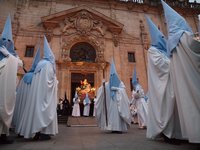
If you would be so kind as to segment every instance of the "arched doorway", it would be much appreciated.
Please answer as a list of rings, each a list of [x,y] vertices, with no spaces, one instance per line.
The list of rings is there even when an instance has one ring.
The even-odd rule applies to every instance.
[[[95,82],[94,77],[94,70],[90,70],[90,65],[88,64],[94,64],[96,59],[96,51],[94,47],[90,44],[86,42],[79,42],[72,46],[70,50],[70,54],[71,62],[81,62],[80,68],[73,71],[72,69],[71,72],[71,101],[73,106],[73,102],[72,100],[74,96],[76,89],[76,88],[81,86],[81,81],[83,81],[86,79],[91,86],[92,87],[94,87]],[[93,114],[93,110],[94,106],[93,99],[91,98],[90,116],[94,115]],[[83,101],[81,101],[80,103],[81,113],[81,117],[83,114]],[[86,69],[87,67],[87,71]]]
[[[70,51],[70,57],[72,62],[77,62],[81,61],[88,62],[95,62],[96,56],[96,51],[92,45],[86,42],[78,42],[80,43],[75,43],[77,44],[73,45]]]
[[[88,82],[91,86],[92,87],[94,87],[94,73],[89,73],[85,74],[79,73],[71,73],[71,94],[73,99],[77,86],[78,87],[82,86],[81,85],[80,81],[84,81],[86,78]],[[94,102],[92,98],[91,100],[90,111],[89,116],[92,116],[93,114],[94,103],[93,102]],[[82,117],[83,115],[83,103],[81,100],[80,105],[80,111]]]

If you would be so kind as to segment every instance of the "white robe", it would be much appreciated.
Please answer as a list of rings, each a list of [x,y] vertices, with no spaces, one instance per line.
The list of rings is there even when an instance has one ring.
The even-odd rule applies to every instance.
[[[200,143],[200,42],[199,42],[195,40],[186,33],[184,33],[181,38],[179,43],[173,53],[171,60],[171,67],[170,71],[172,75],[172,80],[174,87],[175,94],[178,108],[178,111],[180,119],[181,127],[183,138],[187,139],[192,143]]]
[[[53,66],[48,60],[45,65],[41,70],[41,71],[35,74],[34,74],[31,85],[30,89],[30,93],[28,97],[28,102],[27,102],[25,107],[24,114],[20,131],[20,135],[24,136],[24,138],[29,138],[34,137],[35,133],[40,132],[46,134],[54,135],[58,133],[57,117],[57,113],[56,109],[57,105],[57,86],[58,82],[56,76],[56,75],[53,69]],[[39,65],[40,61],[38,64]]]
[[[136,91],[140,91],[139,92],[140,97],[139,98],[135,98],[135,104],[137,111],[138,123],[140,128],[145,127],[147,126],[147,122],[148,108],[147,103],[144,98],[145,94],[144,96],[144,92],[141,86],[139,85],[136,86]],[[133,93],[136,94],[136,92]]]
[[[73,104],[72,116],[79,117],[80,115],[80,104],[79,106],[80,99],[77,99],[73,98],[74,106]]]
[[[12,55],[10,54],[9,53],[9,57],[3,58],[0,62],[0,87],[1,85],[0,92],[0,134],[9,134],[9,129],[11,125],[15,103],[16,97],[16,85],[17,73],[18,65],[20,62],[20,60]]]
[[[93,112],[93,116],[95,116],[95,112],[96,112],[95,108],[95,104],[97,100],[98,99],[94,98],[94,105]]]
[[[148,115],[147,130],[146,137],[154,139],[160,135],[160,133],[162,133],[169,138],[176,138],[180,139],[181,138],[181,134],[179,122],[179,118],[177,116],[177,110],[174,93],[172,84],[170,76],[170,62],[169,58],[168,58],[157,49],[155,47],[151,47],[148,51],[148,95],[149,99],[148,104]]]
[[[89,116],[90,111],[90,107],[91,101],[89,99],[89,103],[86,104],[85,100],[83,100],[84,108],[83,112],[83,116]]]
[[[23,117],[25,114],[24,110],[25,110],[26,103],[30,103],[27,101],[29,101],[28,97],[30,93],[30,88],[31,84],[29,84],[25,83],[23,79],[19,82],[19,84],[17,88],[16,102],[14,112],[12,123],[13,127],[14,125],[15,131],[18,135],[19,134],[21,129],[21,126],[23,121]]]
[[[106,97],[107,113],[108,125],[106,125],[105,108],[104,91],[104,87],[102,86],[98,89],[97,96],[97,100],[95,103],[95,109],[96,113],[95,113],[97,121],[98,126],[103,130],[114,131],[127,131],[127,130],[131,123],[131,116],[129,108],[129,101],[128,97],[126,93],[124,84],[121,81],[120,88],[116,88],[116,98],[112,99],[110,96],[110,92],[109,85],[107,82],[105,86],[106,90]]]

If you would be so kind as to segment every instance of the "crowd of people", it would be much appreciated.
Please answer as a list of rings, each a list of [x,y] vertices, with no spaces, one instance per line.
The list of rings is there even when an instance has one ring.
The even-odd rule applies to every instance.
[[[131,121],[138,124],[141,129],[147,128],[146,137],[150,139],[156,139],[162,137],[167,142],[178,145],[181,140],[186,140],[192,143],[200,143],[200,110],[199,92],[200,86],[200,73],[199,66],[200,58],[199,53],[200,43],[195,37],[190,27],[184,18],[180,15],[162,0],[161,1],[164,9],[165,19],[167,24],[168,36],[167,40],[165,37],[147,15],[146,18],[149,28],[149,32],[151,37],[151,45],[148,51],[148,94],[145,96],[141,86],[138,82],[136,75],[132,78],[134,90],[132,92],[132,99],[129,103],[125,90],[125,87],[119,78],[114,68],[113,62],[111,65],[110,81],[102,84],[97,93],[97,100],[95,105],[96,109],[96,115],[99,127],[103,130],[109,131],[126,132],[129,126]],[[129,106],[131,112],[127,111]],[[148,95],[148,100],[146,101],[147,97]]]
[[[146,95],[138,80],[135,66],[132,81],[133,89],[131,99],[127,96],[125,84],[120,79],[116,70],[114,60],[111,61],[109,81],[103,80],[102,85],[97,92],[97,96],[94,101],[94,114],[97,120],[97,124],[101,130],[116,133],[121,133],[128,132],[131,123],[138,123],[138,129],[146,129],[146,137],[150,139],[155,139],[159,137],[163,137],[168,142],[172,143],[178,140],[187,140],[191,143],[200,143],[200,100],[200,70],[199,66],[200,60],[200,42],[194,39],[194,34],[184,18],[176,12],[162,0],[161,0],[164,10],[168,33],[168,38],[165,37],[148,16],[146,18],[151,38],[151,45],[148,51],[148,94]],[[14,44],[12,36],[12,30],[10,17],[8,17],[0,39],[0,83],[1,87],[0,92],[0,143],[12,143],[13,139],[9,139],[9,127],[14,127],[16,133],[19,137],[28,138],[32,138],[35,140],[50,140],[52,135],[56,135],[58,131],[57,114],[69,116],[70,105],[65,92],[65,99],[60,99],[57,103],[57,84],[55,58],[51,49],[45,36],[44,37],[42,51],[43,56],[41,59],[40,42],[38,44],[38,49],[31,68],[23,77],[17,86],[17,72],[18,66],[23,66],[22,62],[19,58],[14,49]],[[72,116],[80,116],[80,100],[76,92],[73,101]],[[91,101],[87,93],[83,102],[84,107],[83,116],[89,116]]]
[[[96,102],[96,98],[92,99],[91,100],[86,92],[86,94],[85,98],[82,100],[82,104],[81,101],[76,91],[73,99],[71,103],[70,104],[69,100],[66,100],[67,99],[63,100],[61,97],[59,100],[59,102],[57,108],[58,115],[63,116],[67,116],[78,117],[83,116],[87,117],[91,116],[95,116],[94,105],[95,100]],[[81,113],[81,108],[82,106],[80,105],[83,105],[83,109]],[[65,112],[67,111],[67,113],[63,113]],[[68,102],[66,103],[65,101],[66,101]]]

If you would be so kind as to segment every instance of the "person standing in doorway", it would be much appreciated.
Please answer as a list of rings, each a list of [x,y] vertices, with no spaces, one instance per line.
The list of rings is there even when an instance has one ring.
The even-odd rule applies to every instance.
[[[80,117],[80,105],[79,104],[80,100],[78,96],[77,92],[75,92],[75,95],[73,99],[73,103],[74,103],[72,111],[72,116],[75,117]]]
[[[90,106],[91,102],[89,97],[87,92],[85,98],[83,101],[84,108],[83,112],[83,116],[88,117],[89,115],[90,110]]]

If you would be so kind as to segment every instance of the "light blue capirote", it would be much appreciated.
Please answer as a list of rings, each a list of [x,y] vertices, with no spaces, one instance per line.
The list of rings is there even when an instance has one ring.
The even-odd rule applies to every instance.
[[[134,70],[132,80],[132,85],[134,86],[134,90],[137,91],[138,87],[140,90],[141,86],[138,81],[136,69],[136,67],[134,67]]]
[[[114,60],[112,59],[110,71],[110,75],[109,84],[111,96],[112,97],[114,98],[116,92],[112,90],[111,91],[111,87],[119,87],[120,86],[120,82],[121,82],[116,71],[115,67]]]
[[[9,14],[6,20],[2,34],[0,40],[0,47],[4,46],[9,52],[11,54],[14,56],[18,56],[17,55],[14,49],[14,44],[12,34],[12,28],[10,15]],[[0,52],[0,60],[2,60],[5,56]]]
[[[53,64],[55,64],[55,58],[53,53],[46,38],[46,36],[44,36],[44,54],[43,59],[45,59],[49,61]]]
[[[135,88],[138,83],[136,69],[135,65],[134,67],[134,70],[132,78],[132,84]]]
[[[34,73],[36,73],[40,72],[40,71],[46,64],[48,60],[53,66],[55,72],[56,71],[55,62],[55,58],[53,53],[46,38],[46,36],[44,36],[44,45],[43,50],[44,54],[43,58],[38,64],[35,69]]]
[[[166,21],[167,25],[168,33],[167,47],[168,51],[169,54],[167,55],[172,55],[173,51],[179,42],[180,39],[184,32],[187,31],[193,34],[191,27],[188,24],[185,19],[174,10],[162,0],[161,0],[163,7]]]
[[[166,40],[165,37],[162,32],[159,31],[157,27],[147,15],[146,18],[149,28],[149,30],[151,38],[151,46],[152,46],[158,49],[160,52],[165,54],[166,56],[167,54]]]
[[[8,16],[5,23],[4,28],[2,33],[1,38],[9,39],[9,40],[13,41],[12,30],[11,19],[9,14]]]
[[[87,92],[84,100],[85,102],[85,104],[90,104],[90,100]]]
[[[34,72],[35,69],[37,65],[41,58],[40,49],[40,44],[38,44],[38,48],[33,62],[32,65],[32,66],[29,72],[26,73],[23,77],[23,81],[27,84],[31,84]]]

